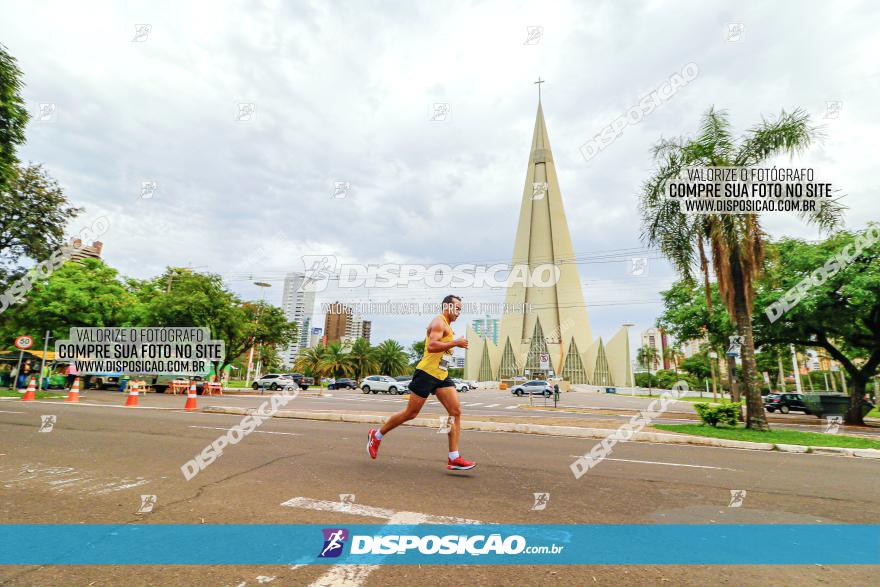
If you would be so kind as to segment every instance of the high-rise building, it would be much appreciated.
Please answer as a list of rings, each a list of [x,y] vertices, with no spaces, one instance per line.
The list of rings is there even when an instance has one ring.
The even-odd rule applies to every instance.
[[[472,327],[478,336],[492,341],[496,345],[498,344],[499,326],[499,319],[486,316],[485,318],[473,320]]]
[[[708,344],[708,340],[705,337],[700,339],[691,339],[683,342],[679,345],[684,358],[689,358],[701,352],[701,346]]]
[[[506,293],[506,312],[501,318],[497,342],[478,334],[473,327],[468,327],[465,375],[470,380],[510,380],[515,376],[527,374],[532,378],[558,376],[574,384],[632,386],[634,382],[630,361],[627,328],[623,327],[609,340],[593,339],[555,166],[541,103],[539,99],[524,188],[521,198],[519,220],[512,255],[512,275],[526,273],[533,279],[512,279]]]
[[[101,255],[103,244],[101,241],[95,241],[90,245],[84,245],[80,239],[75,239],[72,244],[73,244],[70,260],[75,261],[80,261],[86,258],[101,259]]]
[[[655,371],[661,368],[665,369],[669,369],[669,360],[664,356],[667,345],[667,340],[665,332],[659,329],[653,327],[641,333],[642,346],[647,347],[654,348],[656,352],[655,357],[650,368],[651,371]]]
[[[300,351],[308,347],[312,317],[314,311],[315,291],[303,291],[302,285],[305,278],[303,273],[292,272],[285,275],[282,299],[282,309],[287,320],[297,323],[298,333],[296,340],[280,353],[282,361],[287,367],[291,367]]]
[[[330,305],[325,315],[324,330],[324,335],[326,338],[326,344],[339,341],[344,337],[348,335],[349,327],[353,313],[352,309],[344,305],[337,301]]]
[[[339,341],[352,343],[360,338],[364,338],[370,343],[371,327],[371,321],[364,320],[362,316],[354,313],[353,309],[338,302],[335,302],[329,306],[325,319],[324,333],[327,344]]]

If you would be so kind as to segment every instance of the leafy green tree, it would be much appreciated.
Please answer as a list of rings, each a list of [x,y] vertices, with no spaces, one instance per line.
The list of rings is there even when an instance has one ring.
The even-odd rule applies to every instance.
[[[817,347],[825,349],[831,357],[842,365],[852,383],[850,406],[844,420],[851,425],[863,423],[862,404],[868,382],[877,372],[880,365],[880,257],[879,226],[872,223],[867,231],[840,231],[820,243],[811,243],[799,239],[785,238],[769,246],[768,263],[756,305],[760,318],[755,322],[755,338],[761,344],[794,344],[802,348]],[[799,301],[786,310],[786,292],[800,287]],[[850,262],[839,256],[842,252],[847,257],[854,255]]]
[[[707,352],[701,352],[684,359],[681,361],[680,366],[682,370],[700,380],[706,379],[711,377],[711,372],[710,359]]]
[[[421,340],[415,341],[410,345],[409,350],[409,357],[411,366],[415,366],[421,359],[424,354],[425,346],[425,340],[423,339]]]
[[[224,340],[226,353],[224,361],[214,366],[218,372],[253,347],[285,345],[293,341],[298,333],[296,324],[287,320],[281,309],[263,302],[243,302],[232,293],[226,290],[219,275],[198,273],[184,268],[169,268],[162,276],[142,282],[132,282],[131,286],[143,303],[140,318],[142,325],[157,327],[183,326],[206,327],[210,329],[212,338]]]
[[[5,285],[24,274],[24,259],[39,262],[45,260],[63,245],[64,231],[68,221],[76,217],[83,209],[70,206],[59,184],[39,165],[31,164],[16,170],[0,190],[0,285]],[[0,137],[4,133],[0,123]]]
[[[23,75],[17,64],[17,60],[8,52],[5,45],[0,44],[0,194],[6,193],[17,173],[18,160],[16,154],[16,148],[25,143],[25,129],[29,116],[21,92],[23,85],[22,79]],[[6,209],[1,205],[0,209]]]
[[[747,411],[746,427],[762,430],[769,429],[759,388],[755,386],[755,354],[752,330],[752,308],[755,295],[754,284],[760,275],[764,259],[765,238],[757,214],[726,214],[686,215],[679,209],[679,203],[665,196],[666,183],[688,167],[753,166],[783,154],[792,155],[809,147],[818,137],[818,131],[810,125],[808,115],[800,110],[788,113],[783,110],[778,118],[763,120],[738,141],[732,136],[730,123],[725,112],[710,108],[703,117],[699,135],[692,139],[663,139],[655,146],[654,153],[659,167],[644,185],[640,203],[644,240],[651,246],[658,246],[685,280],[692,281],[695,267],[700,266],[708,304],[711,305],[708,264],[710,259],[723,302],[743,341],[741,350],[743,367],[742,383],[745,391]],[[803,218],[825,230],[833,228],[840,222],[841,206],[829,201],[815,212],[802,214]]]
[[[44,331],[51,330],[55,339],[67,339],[70,327],[108,327],[136,325],[139,301],[120,279],[116,270],[95,259],[85,259],[80,262],[67,262],[54,271],[47,279],[35,281],[30,292],[24,298],[24,302],[10,306],[0,317],[0,329],[3,339],[8,341],[18,335],[29,334],[35,337],[35,347],[41,347]]]
[[[389,339],[377,346],[375,350],[376,354],[375,359],[382,374],[392,376],[403,374],[407,371],[409,366],[407,353],[401,345],[395,341]]]

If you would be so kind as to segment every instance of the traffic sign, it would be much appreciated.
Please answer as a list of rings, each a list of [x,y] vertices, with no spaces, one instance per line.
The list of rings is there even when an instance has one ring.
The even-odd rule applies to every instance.
[[[33,338],[27,335],[16,337],[14,345],[21,350],[26,350],[32,347],[34,342]]]

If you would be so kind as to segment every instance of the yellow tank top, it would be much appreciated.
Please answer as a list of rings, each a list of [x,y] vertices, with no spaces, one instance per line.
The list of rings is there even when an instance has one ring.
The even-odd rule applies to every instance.
[[[425,348],[423,356],[416,367],[436,378],[443,380],[448,376],[448,369],[452,362],[453,351],[451,348],[445,351],[433,353],[428,353],[428,336],[426,333],[425,342]],[[441,338],[441,342],[451,342],[455,336],[447,319],[441,314],[440,316],[450,328],[448,334]]]

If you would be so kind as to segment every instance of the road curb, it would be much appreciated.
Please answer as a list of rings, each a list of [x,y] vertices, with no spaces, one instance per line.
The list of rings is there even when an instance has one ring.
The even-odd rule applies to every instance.
[[[880,459],[880,450],[870,449],[855,449],[832,447],[811,447],[792,445],[752,442],[696,436],[649,432],[635,432],[629,440],[670,444],[679,444],[770,451],[777,450],[782,452],[801,453],[828,454]],[[606,429],[514,423],[467,421],[462,423],[462,429],[480,431],[518,433],[600,439],[608,437],[615,433],[617,429]],[[311,420],[382,424],[388,417],[381,415],[279,410],[273,417]],[[243,415],[254,413],[254,409],[226,406],[207,406],[201,410],[208,413]],[[440,419],[417,418],[404,424],[410,426],[439,428]]]

